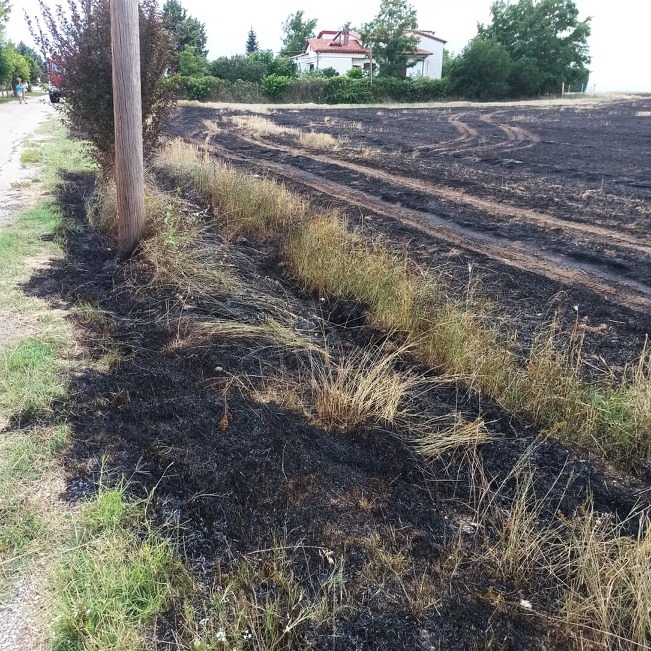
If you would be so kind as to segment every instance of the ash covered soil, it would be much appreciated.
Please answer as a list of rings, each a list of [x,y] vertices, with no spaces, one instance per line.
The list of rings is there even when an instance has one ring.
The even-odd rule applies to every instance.
[[[184,107],[168,133],[199,143],[217,157],[277,179],[309,195],[314,201],[346,211],[352,223],[387,236],[388,242],[425,266],[448,269],[450,277],[463,285],[472,275],[518,326],[524,342],[530,342],[534,330],[558,308],[570,323],[577,315],[592,332],[587,338],[586,353],[616,366],[637,359],[651,327],[651,99],[647,96],[628,101],[540,106],[518,105],[412,109],[369,108],[343,109],[328,107],[310,110],[274,109],[260,116],[280,126],[331,134],[341,142],[329,151],[300,148],[290,136],[261,135],[233,124],[232,117],[246,115],[246,111]],[[206,119],[220,130],[215,134],[206,128]]]
[[[69,499],[76,500],[95,492],[100,473],[128,477],[133,495],[153,495],[150,508],[159,523],[179,526],[183,550],[198,581],[207,586],[243,558],[283,544],[298,580],[309,596],[341,560],[347,593],[346,606],[321,625],[299,624],[282,649],[535,649],[571,647],[571,635],[539,615],[559,600],[558,587],[542,576],[504,577],[481,552],[493,532],[475,528],[476,468],[481,467],[495,507],[507,509],[517,490],[516,468],[526,459],[537,495],[547,496],[542,520],[573,517],[592,498],[596,510],[623,520],[647,507],[651,480],[643,471],[631,477],[541,434],[531,425],[455,383],[434,386],[418,398],[422,411],[445,420],[455,413],[484,420],[494,439],[473,451],[452,453],[428,463],[396,432],[361,426],[354,432],[330,432],[310,424],[303,414],[254,399],[233,380],[299,372],[295,354],[278,347],[254,348],[245,342],[215,336],[198,338],[185,325],[198,314],[254,324],[265,311],[283,310],[301,336],[350,352],[374,346],[392,351],[401,343],[371,326],[363,305],[303,295],[287,274],[272,241],[213,240],[246,289],[209,308],[171,288],[149,288],[151,270],[137,260],[118,266],[108,241],[86,227],[83,197],[92,191],[92,177],[69,177],[60,196],[65,212],[82,227],[68,236],[67,258],[32,278],[26,290],[64,306],[90,301],[107,315],[101,325],[78,318],[79,335],[96,358],[118,349],[122,361],[107,372],[90,370],[74,379],[70,419],[75,439],[65,458]],[[651,107],[651,99],[589,108],[390,109],[277,111],[265,116],[277,123],[348,136],[343,149],[332,152],[302,150],[285,139],[259,137],[228,128],[229,111],[182,107],[169,135],[205,143],[210,152],[249,170],[275,176],[318,203],[346,210],[352,225],[361,224],[425,266],[444,264],[451,284],[466,285],[470,263],[486,291],[517,325],[524,341],[557,308],[571,321],[577,304],[587,327],[586,354],[620,367],[636,357],[649,330],[648,301],[649,186],[651,118],[636,117]],[[191,648],[176,610],[158,626],[158,649]],[[185,210],[202,219],[208,208],[188,196]],[[400,364],[423,374],[432,373],[406,354]],[[272,598],[279,586],[260,584],[258,599]],[[216,134],[205,133],[204,119],[217,121],[223,130]],[[365,158],[359,146],[381,150],[380,157]],[[458,205],[456,191],[482,201]],[[561,255],[567,269],[554,270]]]

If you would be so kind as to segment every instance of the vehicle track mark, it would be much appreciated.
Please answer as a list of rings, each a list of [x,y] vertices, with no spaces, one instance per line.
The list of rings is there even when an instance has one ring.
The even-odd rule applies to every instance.
[[[326,164],[348,169],[369,178],[375,178],[387,183],[408,188],[451,204],[467,206],[502,219],[508,218],[510,223],[527,224],[534,223],[544,230],[558,229],[582,238],[589,236],[610,245],[614,244],[647,255],[651,255],[651,236],[638,233],[628,233],[619,228],[613,228],[573,222],[531,209],[514,206],[498,200],[474,196],[453,188],[387,172],[343,159],[314,153],[286,145],[265,142],[259,139],[237,134],[237,137],[251,145],[281,152],[294,156],[302,156]]]
[[[624,278],[562,256],[540,251],[518,242],[511,242],[455,224],[435,215],[399,206],[368,195],[361,191],[286,164],[260,159],[256,159],[233,152],[215,142],[209,135],[204,142],[211,153],[228,160],[257,165],[280,177],[287,179],[337,200],[346,202],[382,216],[397,220],[451,246],[490,258],[505,266],[534,273],[564,284],[581,286],[608,298],[612,301],[640,312],[647,312],[651,307],[651,287]]]

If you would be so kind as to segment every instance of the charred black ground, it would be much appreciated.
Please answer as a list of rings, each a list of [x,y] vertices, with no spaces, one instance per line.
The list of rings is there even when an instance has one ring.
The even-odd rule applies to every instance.
[[[65,457],[68,499],[77,500],[96,491],[100,470],[112,477],[126,476],[133,495],[153,494],[152,508],[159,524],[180,526],[182,547],[198,580],[211,586],[218,568],[225,571],[245,555],[283,543],[306,590],[330,571],[328,557],[342,559],[350,601],[332,622],[318,630],[300,629],[290,648],[341,649],[523,649],[564,648],[570,641],[535,612],[559,598],[556,587],[543,577],[506,581],[473,554],[482,543],[465,524],[471,519],[471,457],[461,452],[427,464],[396,433],[365,429],[347,434],[330,433],[308,424],[302,415],[254,401],[234,388],[229,377],[259,376],[262,368],[292,370],[292,357],[279,349],[256,350],[230,341],[185,339],[181,329],[185,307],[174,292],[146,290],[149,271],[137,259],[119,267],[107,241],[86,226],[83,196],[92,189],[92,177],[67,178],[61,192],[61,206],[82,231],[69,233],[65,259],[31,279],[26,290],[63,307],[91,301],[108,315],[103,327],[78,321],[81,340],[98,358],[110,347],[119,348],[124,360],[107,373],[89,371],[73,380],[71,402],[60,407],[68,412],[74,440]],[[537,495],[548,495],[543,519],[573,515],[592,496],[596,509],[624,519],[648,503],[648,481],[619,476],[566,447],[459,386],[446,385],[421,396],[422,409],[445,418],[458,409],[470,419],[481,415],[496,439],[476,450],[498,499],[507,506],[517,487],[509,472],[527,454]],[[513,315],[548,312],[551,298],[562,291],[564,306],[588,305],[592,320],[608,319],[607,335],[594,338],[591,352],[621,364],[630,359],[648,328],[648,316],[575,287],[561,286],[524,270],[516,275],[486,258],[468,255],[389,219],[377,217],[371,226],[424,263],[446,253],[451,275],[462,274],[469,260],[484,269],[484,284]],[[385,344],[388,337],[367,325],[363,305],[325,302],[300,293],[279,262],[273,241],[241,242],[224,247],[241,278],[254,285],[257,295],[283,299],[296,317],[297,327],[346,349]],[[622,164],[622,176],[606,176],[608,161],[592,169],[587,160],[579,166],[584,172],[578,182],[568,168],[531,148],[516,151],[519,162],[508,166],[488,154],[479,161],[449,155],[424,168],[417,158],[407,170],[404,156],[393,165],[403,174],[465,176],[497,166],[512,179],[526,166],[523,182],[538,183],[530,170],[546,167],[565,184],[606,182],[618,206],[631,197],[646,202],[650,191],[639,171],[620,151],[640,141],[624,135],[609,164]],[[414,111],[396,119],[379,112],[336,112],[337,119],[356,121],[371,117],[370,134],[362,138],[410,157],[422,132],[432,128],[435,112],[418,112],[420,129],[412,129]],[[373,585],[361,577],[373,535],[377,533],[389,552],[406,554],[410,570],[399,580],[389,574]],[[258,308],[226,296],[221,317],[256,322]],[[171,613],[162,627],[160,648],[181,648],[178,613]],[[205,111],[185,108],[173,129],[177,135],[199,130]],[[432,606],[419,611],[407,597],[424,577],[433,590]],[[626,118],[634,126],[641,103],[614,109],[594,109],[601,120]],[[284,123],[324,122],[323,112],[280,112]],[[448,118],[462,112],[445,112],[446,139],[460,134]],[[535,119],[554,121],[563,110],[536,111]],[[551,193],[539,200],[563,215],[568,205],[556,206]],[[584,114],[568,113],[568,130],[573,133]],[[534,612],[519,607],[521,598],[534,603]],[[635,227],[648,235],[648,223],[639,218]],[[313,195],[312,200],[336,203],[334,197]],[[525,192],[523,203],[538,206],[537,200]],[[366,186],[366,190],[386,194],[390,189]],[[402,363],[418,369],[418,361],[406,358]],[[456,565],[456,541],[464,552]],[[556,147],[564,147],[554,125]],[[191,310],[209,312],[194,301]],[[572,156],[556,156],[569,166]],[[574,188],[562,201],[573,202]],[[219,138],[222,146],[239,142]]]
[[[233,126],[229,119],[246,111],[184,107],[169,131],[170,136],[189,139],[201,144],[215,156],[278,179],[300,191],[309,193],[314,202],[344,210],[354,224],[362,222],[369,233],[380,232],[396,250],[405,251],[422,265],[450,269],[450,278],[461,284],[469,279],[478,280],[517,326],[525,343],[532,341],[533,331],[560,309],[566,325],[578,318],[594,329],[586,335],[585,352],[599,365],[601,356],[614,367],[635,361],[651,328],[651,236],[649,232],[651,187],[647,172],[651,165],[651,100],[647,97],[622,102],[568,106],[503,106],[413,109],[368,108],[352,109],[275,110],[260,117],[279,125],[330,134],[342,140],[332,152],[300,148],[286,136],[257,137]],[[404,207],[421,220],[422,229],[406,224],[399,213]],[[436,225],[440,222],[462,230],[446,237]],[[220,131],[211,136],[206,130],[205,121],[213,122]],[[374,155],[360,153],[360,148],[370,148]],[[435,189],[433,193],[423,192],[423,184]],[[356,198],[348,196],[350,190],[362,193]],[[463,204],[458,198],[469,197],[474,201]]]

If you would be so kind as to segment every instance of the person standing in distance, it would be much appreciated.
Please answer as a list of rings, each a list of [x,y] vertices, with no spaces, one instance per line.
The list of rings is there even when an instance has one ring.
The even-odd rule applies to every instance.
[[[21,104],[25,103],[25,93],[24,86],[21,82],[21,78],[17,78],[17,81],[15,89],[19,100],[19,104]]]

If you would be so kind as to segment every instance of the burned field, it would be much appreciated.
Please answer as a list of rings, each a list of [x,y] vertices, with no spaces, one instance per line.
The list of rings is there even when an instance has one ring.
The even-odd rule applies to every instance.
[[[547,318],[553,297],[562,295],[564,304],[578,307],[578,316],[600,331],[600,347],[609,361],[632,360],[640,351],[649,326],[648,316],[651,305],[651,235],[649,229],[651,186],[651,122],[648,116],[651,99],[625,102],[587,105],[420,109],[352,109],[277,110],[260,118],[279,126],[328,134],[337,139],[318,148],[301,147],[286,134],[263,133],[254,121],[233,125],[232,113],[184,107],[169,134],[203,143],[218,157],[278,179],[324,203],[344,210],[353,222],[386,235],[396,249],[405,249],[422,265],[448,263],[453,277],[467,281],[469,263],[489,294],[523,326],[535,322],[537,313]],[[212,136],[204,121],[213,121],[220,131]]]
[[[244,233],[192,186],[159,168],[156,181],[171,197],[162,226],[162,256],[147,244],[127,265],[116,265],[105,237],[87,229],[83,195],[92,192],[92,178],[70,178],[60,198],[68,216],[82,226],[69,234],[66,260],[30,281],[29,291],[65,305],[93,305],[75,316],[83,340],[99,365],[73,380],[73,403],[65,406],[75,438],[66,455],[69,500],[93,493],[100,477],[126,477],[133,496],[150,496],[149,509],[158,524],[173,532],[198,585],[150,633],[155,648],[246,649],[464,649],[632,648],[650,632],[633,616],[617,563],[644,542],[651,478],[646,462],[619,465],[584,444],[563,443],[529,413],[513,411],[465,378],[429,364],[401,331],[384,329],[364,299],[307,289],[286,259],[276,235]],[[182,107],[167,135],[200,145],[210,159],[282,184],[320,210],[339,210],[350,230],[372,241],[380,237],[390,255],[422,270],[437,270],[451,294],[488,296],[498,331],[509,329],[514,356],[527,349],[551,320],[559,322],[559,341],[581,334],[580,376],[619,374],[638,359],[651,326],[651,203],[651,99],[574,106],[410,109],[277,109],[259,116],[236,110]],[[604,572],[601,596],[591,590],[581,534],[593,524],[608,560],[589,557]],[[187,250],[196,267],[219,261],[222,276],[191,280],[175,256],[183,246],[183,223],[200,233]],[[391,418],[383,410],[391,395],[354,392],[384,366],[392,380],[405,377]],[[425,444],[431,434],[460,440],[434,455]],[[348,390],[369,410],[331,407]],[[330,134],[335,140],[302,142],[300,133]],[[598,603],[608,615],[599,620],[591,608]]]

